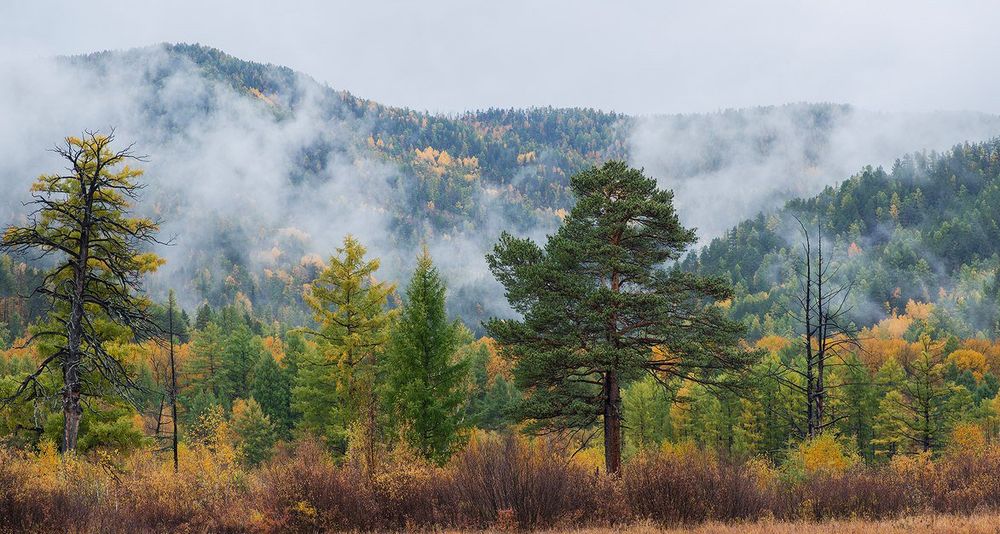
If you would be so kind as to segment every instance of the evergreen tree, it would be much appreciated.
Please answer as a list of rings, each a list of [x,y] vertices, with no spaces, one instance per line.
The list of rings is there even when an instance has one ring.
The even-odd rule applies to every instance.
[[[448,458],[459,439],[463,415],[462,406],[466,399],[465,385],[469,366],[468,361],[457,357],[461,342],[471,337],[459,321],[448,321],[445,299],[446,288],[425,249],[411,278],[398,322],[394,325],[383,363],[386,378],[382,394],[390,410],[400,418],[395,422],[402,428],[405,439],[425,458],[440,462]]]
[[[237,398],[245,399],[251,397],[252,371],[265,351],[259,338],[255,336],[246,325],[241,323],[226,339],[223,343],[220,390],[222,402],[228,407]]]
[[[230,420],[230,427],[237,439],[237,456],[241,463],[250,467],[254,467],[267,460],[272,456],[276,440],[276,433],[275,426],[257,401],[253,399],[246,400],[237,399],[234,403],[232,416]]]
[[[215,315],[211,307],[206,301],[197,309],[195,321],[195,328],[199,330],[205,329],[209,323],[215,322]]]
[[[253,377],[251,390],[252,398],[258,402],[261,408],[274,424],[279,434],[287,437],[292,427],[293,422],[291,412],[291,380],[269,351],[264,351],[253,370]]]
[[[623,393],[623,406],[625,413],[629,414],[625,422],[625,442],[627,450],[634,452],[645,450],[657,450],[670,433],[671,425],[669,416],[670,412],[670,402],[666,390],[651,377],[646,377],[629,386]]]
[[[220,396],[220,386],[223,380],[221,372],[222,367],[223,335],[221,330],[215,322],[209,322],[202,327],[195,331],[192,337],[190,352],[190,357],[186,365],[185,373],[189,378],[190,389],[196,392],[207,391],[217,400]]]
[[[504,287],[510,304],[524,319],[492,319],[485,327],[516,363],[515,373],[519,384],[528,394],[520,413],[537,430],[588,428],[603,420],[606,468],[611,473],[619,472],[622,447],[621,387],[651,373],[664,380],[697,376],[709,381],[722,370],[744,368],[752,359],[735,347],[742,327],[726,319],[722,310],[711,303],[731,297],[731,290],[721,279],[701,277],[668,267],[695,241],[694,231],[681,226],[672,204],[672,192],[658,189],[656,181],[621,162],[612,161],[574,176],[570,182],[578,201],[558,231],[548,239],[544,249],[532,242],[504,233],[488,260],[491,270]]]
[[[470,363],[473,380],[471,397],[466,408],[470,425],[482,429],[496,431],[507,428],[513,423],[512,412],[521,396],[512,382],[508,381],[502,374],[498,373],[492,376],[488,367],[492,356],[486,342],[477,342],[467,346],[468,352],[467,358]]]

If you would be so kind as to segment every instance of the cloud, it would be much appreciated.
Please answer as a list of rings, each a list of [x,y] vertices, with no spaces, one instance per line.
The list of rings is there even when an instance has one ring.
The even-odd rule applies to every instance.
[[[817,195],[825,186],[841,182],[867,165],[888,165],[906,153],[922,150],[945,150],[959,142],[985,140],[1000,134],[1000,117],[975,112],[878,113],[847,106],[832,105],[820,107],[803,104],[735,110],[703,115],[650,116],[639,118],[629,136],[630,163],[642,167],[664,187],[675,190],[675,203],[685,225],[697,227],[702,242],[721,235],[740,221],[781,206],[789,199]]]

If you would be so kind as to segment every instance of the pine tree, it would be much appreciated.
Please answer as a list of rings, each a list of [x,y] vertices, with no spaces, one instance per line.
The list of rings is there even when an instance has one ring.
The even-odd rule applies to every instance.
[[[656,181],[621,162],[613,161],[574,176],[570,183],[578,201],[557,232],[549,237],[544,249],[527,239],[519,239],[505,233],[487,259],[493,273],[505,287],[508,301],[524,319],[490,320],[485,328],[515,362],[518,385],[528,393],[520,414],[535,430],[588,429],[603,421],[606,469],[611,473],[619,472],[622,448],[621,388],[649,373],[666,382],[673,377],[710,380],[726,369],[743,369],[752,359],[735,347],[743,328],[725,318],[723,311],[711,303],[731,297],[731,289],[721,280],[668,268],[695,240],[695,231],[682,227],[672,204],[672,192],[658,189]]]
[[[406,298],[398,321],[394,326],[383,363],[386,379],[383,390],[383,397],[392,412],[400,417],[396,423],[403,429],[404,436],[411,446],[427,459],[440,462],[447,459],[460,437],[463,404],[466,400],[465,385],[469,367],[468,361],[457,357],[460,344],[471,337],[460,322],[448,320],[445,303],[446,288],[425,248],[406,290]]]

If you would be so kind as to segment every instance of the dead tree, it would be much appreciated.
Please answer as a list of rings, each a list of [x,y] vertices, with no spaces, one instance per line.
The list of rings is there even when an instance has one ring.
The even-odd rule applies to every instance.
[[[797,218],[802,234],[803,257],[795,269],[799,290],[794,298],[795,308],[788,311],[801,327],[802,344],[805,360],[799,366],[794,362],[783,362],[772,376],[785,386],[801,394],[803,398],[804,426],[792,423],[802,437],[813,438],[846,416],[834,417],[827,413],[827,403],[832,387],[827,383],[830,367],[850,365],[844,357],[845,352],[863,350],[858,338],[858,329],[851,323],[849,298],[854,285],[854,281],[836,282],[839,269],[838,263],[824,257],[822,223],[818,222],[815,242],[804,224]]]

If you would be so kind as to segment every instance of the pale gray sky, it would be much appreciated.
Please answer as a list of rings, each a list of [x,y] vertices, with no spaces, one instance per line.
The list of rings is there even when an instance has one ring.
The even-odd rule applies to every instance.
[[[631,113],[691,112],[797,101],[835,101],[881,110],[976,110],[1000,113],[1000,74],[994,66],[1000,45],[1000,3],[983,1],[691,1],[607,2],[585,1],[332,1],[75,1],[10,1],[0,4],[0,59],[47,56],[142,46],[158,42],[196,42],[213,46],[244,59],[287,65],[338,88],[386,103],[444,112],[496,106],[585,106]]]

